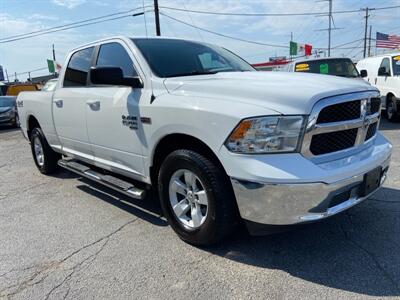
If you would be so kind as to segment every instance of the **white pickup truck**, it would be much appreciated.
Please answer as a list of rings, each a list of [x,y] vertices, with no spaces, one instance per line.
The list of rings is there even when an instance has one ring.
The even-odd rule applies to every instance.
[[[391,156],[392,146],[378,131],[380,116],[379,93],[374,87],[360,81],[323,75],[276,72],[257,72],[246,62],[228,50],[209,44],[177,39],[115,37],[91,43],[75,49],[68,56],[54,92],[24,92],[19,95],[17,102],[23,133],[30,140],[34,161],[43,174],[50,174],[60,166],[133,197],[145,200],[145,190],[152,185],[158,189],[164,215],[179,237],[192,244],[204,245],[216,242],[228,234],[244,220],[251,234],[262,234],[267,225],[290,225],[310,222],[324,219],[360,203],[380,187],[385,180]]]

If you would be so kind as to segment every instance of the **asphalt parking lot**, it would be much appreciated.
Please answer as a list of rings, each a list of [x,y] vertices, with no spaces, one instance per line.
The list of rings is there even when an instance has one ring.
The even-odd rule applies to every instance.
[[[34,166],[29,147],[19,130],[0,127],[0,298],[21,299],[185,299],[195,298],[210,299],[265,299],[269,298],[286,299],[317,299],[400,297],[400,124],[390,124],[384,121],[381,125],[382,132],[390,139],[394,146],[391,168],[385,186],[370,199],[346,212],[320,223],[309,225],[289,232],[263,237],[250,237],[244,232],[239,232],[221,244],[207,249],[200,249],[181,242],[161,217],[156,196],[150,195],[141,203],[64,171],[60,171],[56,176],[48,177],[41,175]]]

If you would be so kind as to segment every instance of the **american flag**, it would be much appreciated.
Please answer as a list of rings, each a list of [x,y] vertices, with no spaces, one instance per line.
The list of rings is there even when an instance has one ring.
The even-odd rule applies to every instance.
[[[385,34],[378,32],[376,34],[376,47],[379,48],[388,48],[393,49],[400,48],[400,36],[394,35]]]

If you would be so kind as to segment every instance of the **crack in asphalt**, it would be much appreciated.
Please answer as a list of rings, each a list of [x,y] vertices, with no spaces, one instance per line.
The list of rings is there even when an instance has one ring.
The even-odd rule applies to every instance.
[[[377,269],[381,272],[382,276],[390,282],[394,287],[397,292],[400,292],[400,286],[396,281],[391,275],[390,273],[386,271],[384,267],[380,264],[377,258],[374,253],[373,253],[363,246],[352,239],[350,237],[348,233],[344,227],[343,224],[340,224],[340,227],[344,235],[346,240],[354,247],[357,248],[366,254],[374,263]],[[343,213],[354,227],[355,225],[351,219],[351,217],[348,212]]]
[[[16,196],[24,193],[33,189],[53,182],[49,181],[48,182],[44,182],[36,184],[35,184],[24,189],[20,191],[13,193],[9,193],[4,195],[0,195],[0,200],[6,199],[7,198],[11,196]]]
[[[52,274],[61,268],[59,267],[82,251],[100,243],[104,242],[97,251],[67,269],[68,273],[59,283],[52,287],[45,297],[47,299],[58,289],[68,282],[80,268],[82,266],[86,263],[86,268],[90,266],[104,249],[113,235],[115,235],[129,225],[140,219],[136,218],[122,225],[110,233],[74,251],[62,259],[57,261],[53,261],[42,267],[27,278],[21,282],[8,286],[0,290],[0,298],[5,297],[12,297],[20,293],[25,290],[41,283]],[[33,266],[22,269],[11,270],[0,275],[4,276],[16,271],[18,272],[35,268],[39,266]],[[70,285],[67,291],[63,297],[64,299],[68,296],[70,289]],[[14,288],[17,288],[13,291],[9,291]]]

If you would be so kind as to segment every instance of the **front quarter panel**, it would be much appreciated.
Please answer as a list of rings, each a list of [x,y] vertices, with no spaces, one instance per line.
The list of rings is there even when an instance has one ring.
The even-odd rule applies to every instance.
[[[185,134],[195,137],[203,142],[218,156],[219,150],[231,132],[242,119],[255,116],[270,115],[276,115],[276,112],[257,106],[240,103],[234,103],[224,100],[206,98],[190,97],[166,94],[155,99],[154,103],[141,106],[141,117],[151,117],[152,124],[143,124],[144,135],[146,141],[144,155],[148,157],[147,162],[146,171],[151,166],[155,149],[159,141],[164,137],[171,134]]]

